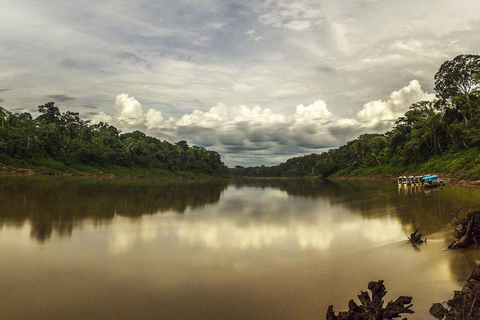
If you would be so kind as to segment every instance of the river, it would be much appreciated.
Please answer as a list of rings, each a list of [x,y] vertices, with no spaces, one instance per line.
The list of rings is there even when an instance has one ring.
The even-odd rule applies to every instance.
[[[450,186],[426,192],[419,188],[399,189],[394,181],[250,180],[177,182],[142,180],[103,180],[72,178],[0,177],[0,319],[324,319],[327,306],[332,303],[336,311],[346,310],[348,301],[366,289],[369,281],[383,279],[387,288],[387,301],[401,295],[412,295],[415,314],[408,319],[429,319],[428,310],[432,303],[448,300],[463,284],[480,260],[478,247],[466,250],[446,250],[452,238],[451,215],[463,206],[463,213],[480,204],[480,188]],[[407,243],[407,236],[417,228],[428,238],[428,243],[416,246]]]

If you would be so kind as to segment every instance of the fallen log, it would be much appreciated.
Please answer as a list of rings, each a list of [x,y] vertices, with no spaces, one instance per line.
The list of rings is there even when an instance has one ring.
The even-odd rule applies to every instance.
[[[373,281],[368,284],[368,288],[371,292],[371,296],[366,292],[361,291],[361,295],[357,295],[361,305],[356,304],[353,299],[348,302],[349,311],[340,311],[336,316],[332,305],[329,306],[326,315],[326,320],[377,320],[398,318],[403,313],[415,313],[410,308],[413,306],[411,305],[412,297],[408,296],[400,296],[395,301],[391,301],[383,308],[384,301],[383,298],[386,294],[386,289],[382,279],[377,282]]]
[[[453,215],[453,222],[455,226],[455,239],[448,247],[449,249],[462,248],[466,247],[473,243],[480,243],[480,211],[474,211],[467,214],[467,218],[462,219],[457,216],[459,215]]]

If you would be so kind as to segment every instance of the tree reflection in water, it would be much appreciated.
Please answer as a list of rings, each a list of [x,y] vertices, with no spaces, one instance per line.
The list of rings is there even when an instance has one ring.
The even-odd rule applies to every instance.
[[[233,188],[246,188],[274,189],[285,192],[288,196],[327,200],[330,205],[343,207],[353,214],[368,219],[382,218],[387,216],[400,221],[406,234],[411,233],[413,228],[419,228],[424,235],[428,236],[449,225],[451,214],[461,207],[476,206],[480,201],[480,190],[450,185],[431,194],[415,190],[405,192],[397,190],[397,185],[391,181],[342,181],[293,179],[289,180],[248,180],[218,181],[163,181],[141,180],[108,180],[65,178],[61,179],[37,177],[30,178],[14,177],[1,177],[0,182],[0,226],[22,226],[27,221],[32,225],[31,236],[40,241],[48,240],[54,231],[60,236],[70,236],[75,226],[81,225],[82,220],[89,219],[96,225],[108,224],[116,215],[133,218],[170,211],[182,214],[188,207],[192,209],[219,202],[223,191],[229,186]]]
[[[54,231],[60,236],[71,236],[74,227],[80,225],[83,220],[90,219],[96,225],[107,223],[117,215],[134,218],[170,211],[182,214],[188,208],[196,208],[218,202],[223,191],[228,186],[226,181],[195,181],[183,182],[140,180],[114,180],[74,179],[70,178],[62,179],[35,177],[31,178],[0,178],[0,227],[4,225],[22,226],[28,220],[32,226],[31,237],[43,242],[49,239]]]

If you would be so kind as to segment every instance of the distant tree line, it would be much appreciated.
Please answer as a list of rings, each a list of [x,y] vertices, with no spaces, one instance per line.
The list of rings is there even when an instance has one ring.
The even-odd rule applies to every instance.
[[[147,135],[139,131],[123,133],[115,127],[106,123],[92,124],[88,121],[82,120],[78,113],[69,111],[61,113],[52,101],[44,105],[37,107],[40,115],[34,119],[30,113],[13,113],[0,106],[0,163],[14,166],[33,165],[52,166],[53,168],[90,166],[98,168],[116,167],[128,169],[151,169],[171,171],[188,171],[212,175],[226,175],[228,170],[218,153],[198,146],[189,146],[186,141],[181,141],[174,144]]]
[[[255,176],[278,177],[317,176],[326,177],[338,172],[347,172],[360,168],[366,168],[384,165],[406,165],[424,162],[430,158],[472,149],[480,147],[480,55],[464,54],[443,63],[435,76],[435,89],[437,98],[433,101],[423,101],[413,104],[405,114],[396,121],[393,129],[385,134],[364,134],[340,147],[321,154],[314,154],[292,158],[276,166],[236,167],[229,170],[232,176]]]

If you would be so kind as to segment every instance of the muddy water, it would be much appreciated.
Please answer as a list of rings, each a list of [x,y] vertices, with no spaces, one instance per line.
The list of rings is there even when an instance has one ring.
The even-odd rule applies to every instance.
[[[337,311],[347,309],[347,302],[367,287],[368,281],[384,279],[387,287],[387,300],[403,295],[413,295],[415,314],[408,319],[427,319],[431,303],[447,300],[455,289],[459,289],[480,257],[478,248],[461,251],[445,250],[451,239],[450,215],[460,207],[468,208],[480,204],[480,189],[452,186],[426,192],[421,189],[398,189],[394,182],[268,181],[198,182],[106,181],[74,179],[0,178],[0,319],[323,319],[328,305],[332,303]],[[406,243],[406,236],[417,228],[429,239],[427,243],[416,247]]]

